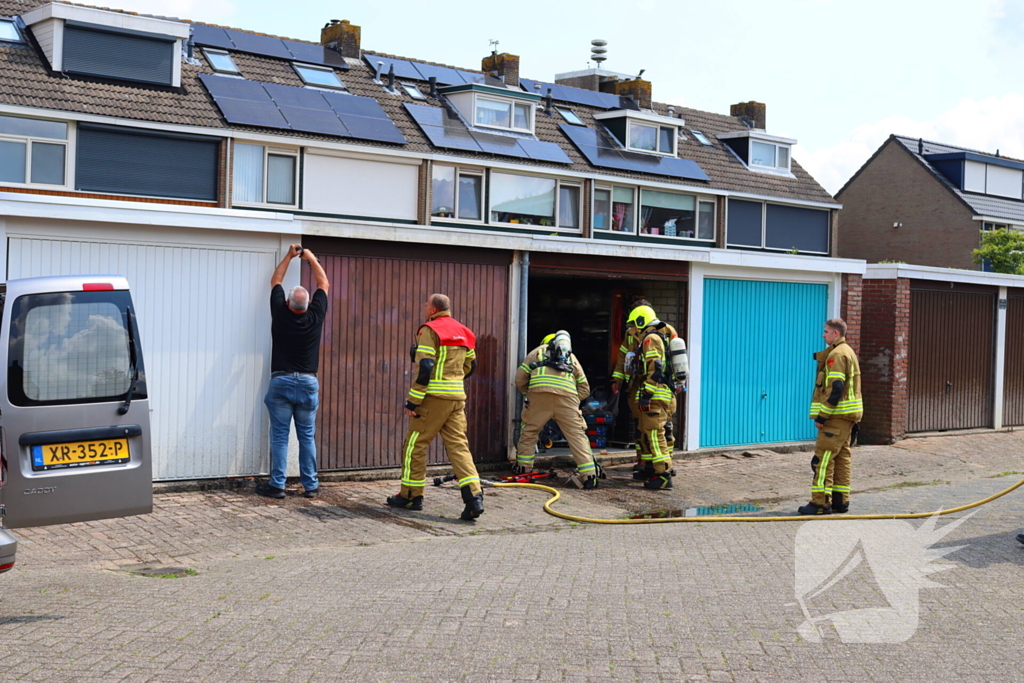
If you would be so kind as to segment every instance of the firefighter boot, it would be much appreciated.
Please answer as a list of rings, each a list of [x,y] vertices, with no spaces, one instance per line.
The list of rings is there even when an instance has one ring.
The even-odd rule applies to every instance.
[[[483,493],[482,491],[474,496],[468,486],[464,486],[461,490],[462,499],[465,504],[465,508],[461,514],[461,519],[465,521],[472,521],[479,517],[484,512],[483,499]]]
[[[644,488],[656,490],[663,489],[669,489],[673,488],[672,477],[672,472],[666,471],[650,478],[643,484]]]
[[[832,513],[844,514],[849,511],[849,501],[845,498],[843,493],[834,493],[832,494],[831,509]]]
[[[599,480],[596,475],[590,475],[583,481],[582,488],[585,490],[597,489]]]
[[[810,502],[806,505],[798,508],[798,514],[803,515],[822,515],[829,514],[831,510],[830,506],[825,506],[817,504],[813,502]]]
[[[418,511],[423,509],[423,496],[417,496],[411,499],[408,499],[400,495],[395,495],[387,498],[386,502],[387,506]]]

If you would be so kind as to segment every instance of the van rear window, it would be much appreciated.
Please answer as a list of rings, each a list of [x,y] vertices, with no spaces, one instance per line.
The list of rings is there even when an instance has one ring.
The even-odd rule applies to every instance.
[[[133,371],[127,311],[130,301],[127,292],[96,291],[30,295],[17,298],[12,309],[8,378],[9,397],[14,405],[31,405],[94,402],[123,399],[130,388]],[[137,353],[137,359],[141,376],[141,356]],[[135,395],[139,396],[138,384]]]

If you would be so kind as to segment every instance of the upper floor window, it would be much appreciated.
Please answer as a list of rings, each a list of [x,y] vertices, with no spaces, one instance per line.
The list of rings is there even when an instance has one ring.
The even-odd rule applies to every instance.
[[[239,71],[231,56],[227,51],[208,48],[204,48],[204,53],[212,68],[217,72],[224,73],[238,74]]]
[[[715,239],[715,201],[691,195],[665,191],[616,186],[604,187],[598,186],[594,193],[593,226],[595,231],[610,231],[621,234],[691,239],[711,242]]]
[[[697,141],[701,144],[706,146],[710,146],[711,144],[710,140],[700,131],[691,129],[691,133]]]
[[[406,83],[402,83],[401,86],[410,97],[417,100],[425,100],[426,98],[415,84]]]
[[[344,85],[334,70],[330,68],[304,64],[293,64],[296,71],[306,85],[310,85],[336,89],[344,89]]]
[[[580,186],[575,183],[566,183],[550,178],[495,172],[491,172],[490,185],[490,218],[492,223],[505,223],[523,226],[538,226],[578,230],[580,226]]]
[[[293,150],[277,150],[258,145],[235,143],[234,148],[233,203],[258,204],[270,204],[288,206],[296,206],[297,188],[297,152]]]
[[[829,254],[830,219],[828,210],[735,199],[728,199],[726,235],[726,246],[801,253]]]
[[[450,166],[434,165],[432,172],[432,194],[431,217],[453,219],[479,222],[483,220],[483,194],[484,181],[483,172],[475,169],[464,169]]]
[[[68,123],[0,115],[0,182],[24,184],[65,185],[68,129]]]
[[[790,149],[788,145],[782,145],[754,140],[750,140],[750,165],[781,170],[786,171],[790,171]]]
[[[669,126],[657,126],[639,122],[630,119],[628,123],[629,128],[628,135],[628,148],[633,150],[670,155],[676,155],[676,145],[677,129]]]
[[[578,125],[584,125],[583,121],[571,110],[566,108],[556,108],[565,121],[571,124]]]
[[[474,121],[476,125],[499,128],[518,130],[528,132],[532,130],[532,108],[531,104],[489,98],[478,96],[475,103],[475,114]]]
[[[24,42],[17,28],[12,20],[0,19],[0,42]]]

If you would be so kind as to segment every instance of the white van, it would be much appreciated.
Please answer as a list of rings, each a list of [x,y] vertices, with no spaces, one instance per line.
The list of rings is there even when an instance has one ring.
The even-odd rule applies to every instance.
[[[0,574],[13,568],[17,544],[9,529],[93,520],[152,512],[152,467],[146,378],[135,310],[127,280],[121,276],[90,275],[20,279],[0,284],[0,367],[6,368],[0,399]]]

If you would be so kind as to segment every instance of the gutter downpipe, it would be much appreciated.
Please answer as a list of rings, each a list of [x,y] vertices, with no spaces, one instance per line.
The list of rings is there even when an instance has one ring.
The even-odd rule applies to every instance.
[[[519,310],[518,358],[523,359],[529,353],[527,335],[528,297],[529,285],[530,257],[528,251],[520,251]],[[516,403],[515,422],[513,426],[513,433],[515,437],[515,443],[518,443],[522,421],[521,416],[523,408],[523,396],[517,392]]]

